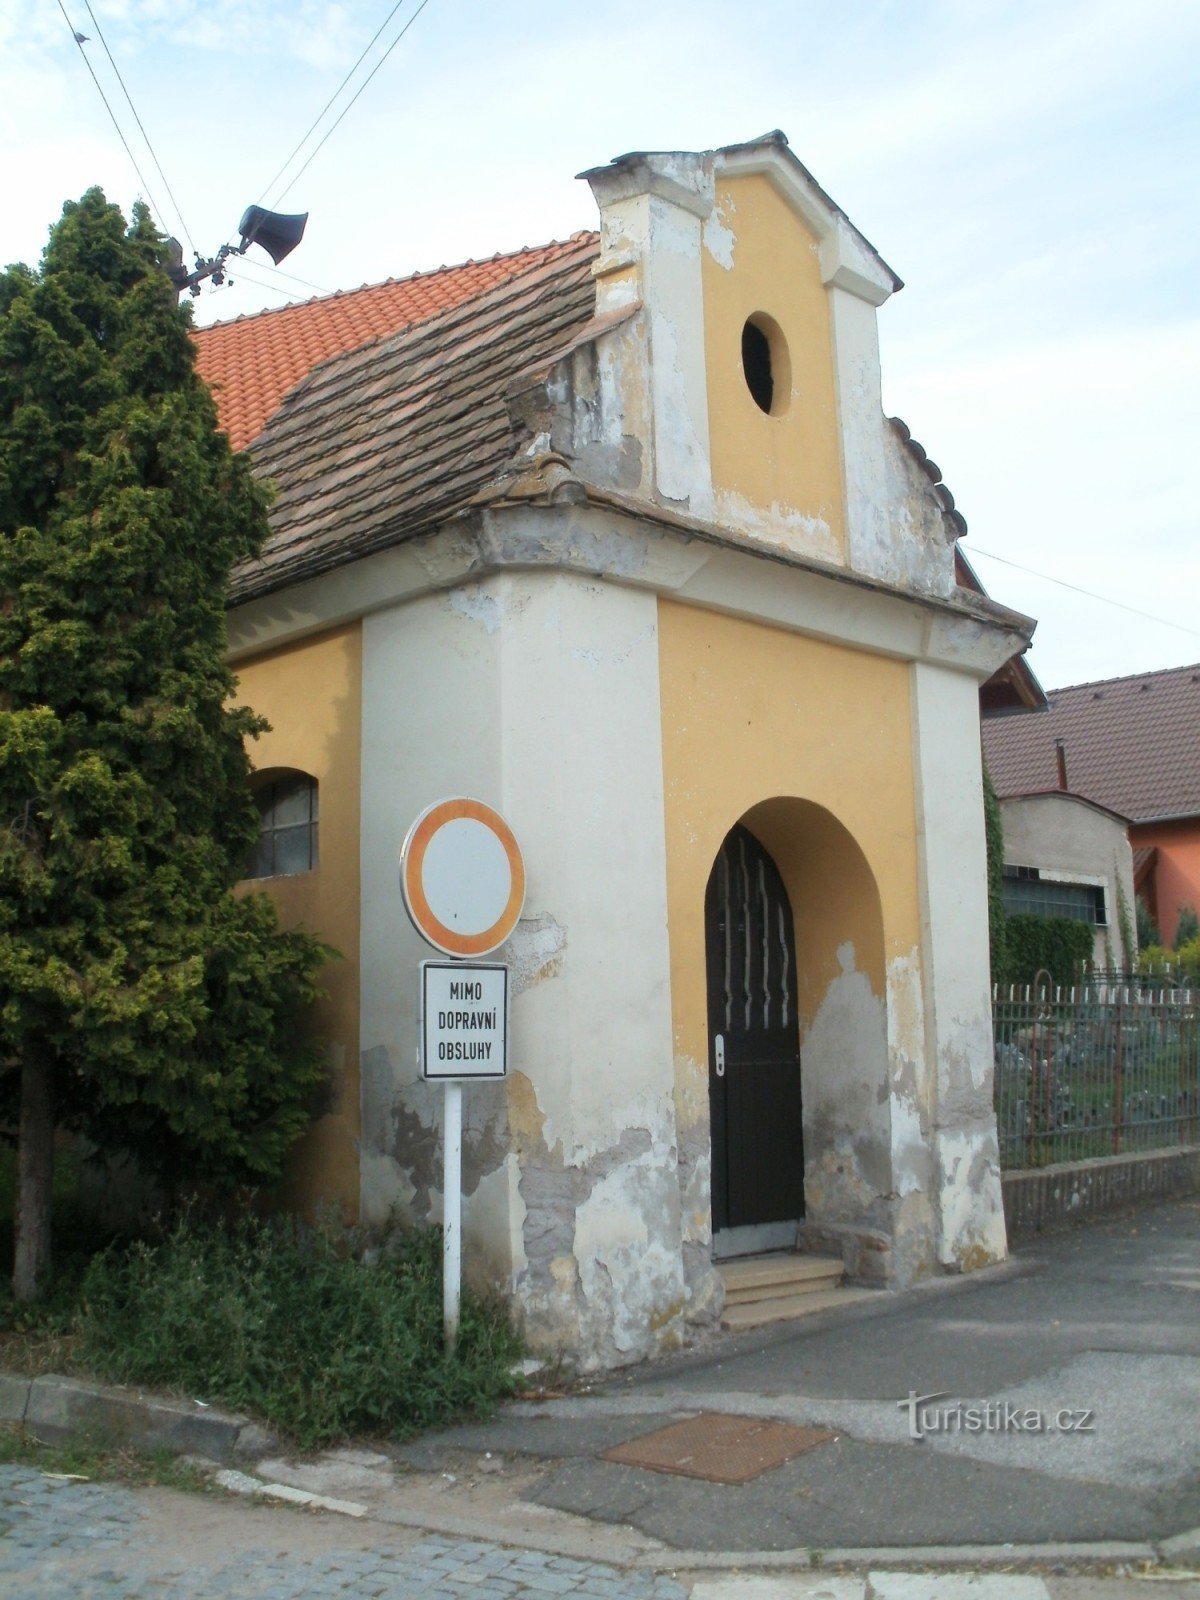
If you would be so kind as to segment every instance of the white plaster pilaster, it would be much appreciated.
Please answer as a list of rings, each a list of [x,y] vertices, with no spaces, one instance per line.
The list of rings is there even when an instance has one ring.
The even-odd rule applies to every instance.
[[[1002,1258],[1007,1250],[992,1094],[993,1072],[986,864],[976,682],[972,677],[921,663],[911,667],[912,741],[915,781],[926,1064],[933,1077],[933,1150],[938,1213],[938,1260],[946,1267],[967,1268]]]
[[[897,563],[888,516],[889,495],[881,391],[880,356],[875,304],[861,297],[857,291],[832,282],[828,286],[838,419],[841,439],[845,495],[848,563],[852,569],[886,580],[897,577]]]
[[[598,311],[620,304],[630,291],[621,269],[637,269],[647,338],[641,348],[648,366],[655,493],[664,501],[700,516],[711,516],[713,503],[706,381],[701,242],[703,223],[715,204],[711,163],[698,154],[648,157],[587,173],[601,213],[602,255],[596,269],[600,283]],[[613,268],[611,290],[607,286],[609,263]]]

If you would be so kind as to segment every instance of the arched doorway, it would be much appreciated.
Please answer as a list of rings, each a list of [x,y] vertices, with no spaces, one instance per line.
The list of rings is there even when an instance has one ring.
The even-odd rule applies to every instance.
[[[707,884],[705,907],[709,1033],[709,1087],[712,1152],[711,1190],[715,1256],[738,1254],[791,1244],[804,1209],[804,1174],[797,974],[792,910],[783,880],[770,854],[753,834],[739,824],[726,835]]]

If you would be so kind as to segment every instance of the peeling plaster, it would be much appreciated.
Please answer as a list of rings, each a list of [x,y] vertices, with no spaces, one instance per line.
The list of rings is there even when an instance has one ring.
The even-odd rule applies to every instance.
[[[702,239],[705,250],[714,262],[727,271],[733,269],[737,239],[731,222],[736,215],[736,206],[730,195],[726,194],[719,200],[715,209],[705,220],[702,227]]]
[[[563,969],[567,944],[567,932],[549,913],[533,917],[522,917],[500,955],[510,964],[513,996],[560,975]]]
[[[809,515],[777,501],[765,508],[753,503],[737,491],[717,488],[714,492],[714,517],[725,527],[748,534],[765,543],[799,554],[811,556],[840,565],[844,564],[844,556],[839,539],[827,521],[820,517]]]
[[[504,622],[508,609],[495,594],[480,584],[470,584],[457,587],[451,591],[448,597],[449,609],[470,621],[481,624],[489,635],[493,635]]]
[[[481,1291],[503,1284],[511,1294],[527,1266],[524,1247],[525,1206],[519,1191],[520,1168],[517,1156],[510,1151],[500,1166],[481,1177],[473,1195],[469,1196],[464,1206],[463,1233],[472,1241],[466,1257],[467,1280]]]
[[[830,984],[802,1039],[802,1096],[804,1124],[806,1215],[819,1224],[857,1219],[869,1225],[886,1222],[886,1198],[894,1188],[887,1064],[886,1018],[883,1000],[873,992],[868,974],[856,970],[854,945],[847,941],[837,951],[841,974]]]
[[[692,413],[694,401],[689,388],[675,325],[666,315],[660,314],[652,320],[652,380],[655,397],[656,488],[666,502],[704,513],[710,502],[707,494],[697,492],[710,476],[707,441],[699,436]]]
[[[360,1213],[365,1224],[378,1226],[393,1221],[411,1225],[416,1219],[413,1203],[416,1193],[403,1168],[389,1156],[365,1150],[360,1150]]]
[[[927,1138],[919,1107],[915,1100],[903,1095],[895,1095],[891,1101],[893,1181],[894,1192],[902,1198],[912,1193],[923,1192],[927,1188],[929,1164]]]
[[[623,1358],[644,1353],[648,1331],[658,1332],[681,1315],[686,1297],[678,1239],[677,1193],[659,1152],[652,1150],[611,1170],[596,1183],[576,1214],[576,1252],[580,1265],[580,1288],[587,1305],[587,1316],[596,1324],[596,1339],[609,1340]]]
[[[937,1157],[940,1170],[939,1201],[941,1232],[938,1255],[944,1266],[967,1270],[1004,1259],[1007,1249],[997,1142],[993,1124],[954,1130],[940,1129],[937,1139]]]
[[[509,1123],[519,1162],[524,1265],[517,1286],[530,1340],[540,1349],[570,1348],[585,1369],[619,1365],[680,1341],[682,1322],[692,1310],[682,1257],[676,1152],[659,1115],[649,1126],[642,1124],[637,1106],[627,1108],[625,1128],[612,1144],[566,1161],[561,1142],[547,1143],[547,1122],[530,1079],[517,1072],[509,1081]]]

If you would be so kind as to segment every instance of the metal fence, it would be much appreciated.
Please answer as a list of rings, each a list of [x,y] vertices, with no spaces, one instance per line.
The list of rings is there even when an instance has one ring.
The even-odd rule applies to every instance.
[[[997,987],[993,995],[995,1097],[1002,1167],[1016,1169],[1200,1142],[1200,991],[1158,989],[1104,980],[1083,988]]]

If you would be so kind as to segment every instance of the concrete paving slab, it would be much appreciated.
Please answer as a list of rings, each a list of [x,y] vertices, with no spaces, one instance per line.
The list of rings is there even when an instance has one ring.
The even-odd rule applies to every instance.
[[[819,1574],[795,1576],[759,1576],[738,1573],[710,1579],[702,1579],[692,1585],[691,1600],[867,1600],[866,1577]]]
[[[1051,1600],[1045,1580],[1038,1577],[1013,1573],[999,1574],[920,1574],[872,1571],[868,1576],[865,1600]]]

